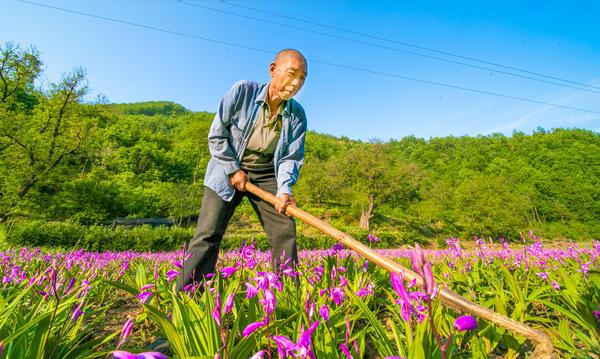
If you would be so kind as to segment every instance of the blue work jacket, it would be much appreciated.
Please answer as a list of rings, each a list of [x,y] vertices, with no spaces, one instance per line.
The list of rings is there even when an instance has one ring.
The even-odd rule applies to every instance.
[[[208,135],[208,142],[211,158],[207,166],[204,184],[215,192],[226,201],[230,201],[236,190],[231,186],[228,176],[234,173],[240,169],[240,162],[249,140],[259,110],[267,95],[268,84],[260,84],[256,82],[243,80],[236,83],[224,96],[220,103]],[[282,131],[274,155],[274,170],[278,188],[276,195],[288,194],[292,195],[292,186],[296,183],[304,157],[304,147],[307,124],[306,115],[300,104],[291,98],[285,107],[282,118]]]

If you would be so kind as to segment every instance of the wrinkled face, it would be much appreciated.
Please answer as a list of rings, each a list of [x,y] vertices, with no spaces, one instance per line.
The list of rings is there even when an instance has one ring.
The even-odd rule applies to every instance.
[[[271,81],[269,93],[272,99],[280,98],[282,100],[289,100],[300,90],[304,83],[307,73],[307,67],[304,59],[300,56],[293,54],[289,54],[278,59],[270,65],[270,71]]]

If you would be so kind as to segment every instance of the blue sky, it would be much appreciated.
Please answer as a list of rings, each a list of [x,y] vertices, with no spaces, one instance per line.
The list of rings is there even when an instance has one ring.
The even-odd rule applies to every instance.
[[[410,135],[426,138],[442,136],[481,135],[499,132],[509,135],[515,130],[528,133],[537,128],[574,127],[600,131],[600,3],[592,1],[472,2],[446,1],[278,1],[263,0],[189,1],[192,5],[176,1],[63,1],[31,0],[39,3],[185,34],[178,35],[75,14],[12,0],[4,0],[0,14],[0,42],[12,41],[23,46],[33,45],[41,52],[45,67],[44,82],[55,81],[75,66],[87,68],[91,99],[101,92],[112,102],[170,100],[196,111],[215,111],[219,99],[235,81],[242,79],[268,81],[268,65],[277,49],[292,47],[301,50],[309,60],[309,74],[305,85],[296,98],[306,109],[310,130],[362,140],[399,138]],[[403,50],[518,74],[589,90],[577,89],[526,79],[409,54]],[[569,80],[585,86],[406,46],[399,43],[406,43]],[[533,103],[394,77],[405,77],[533,100],[539,103]],[[538,102],[557,104],[592,111],[586,112],[544,105]],[[232,43],[267,51],[258,51],[237,47]],[[272,12],[268,13],[243,8],[239,5]],[[276,15],[283,15],[312,22],[304,22]],[[201,38],[231,43],[223,44]],[[332,27],[355,31],[350,33]],[[345,66],[331,66],[323,62]]]

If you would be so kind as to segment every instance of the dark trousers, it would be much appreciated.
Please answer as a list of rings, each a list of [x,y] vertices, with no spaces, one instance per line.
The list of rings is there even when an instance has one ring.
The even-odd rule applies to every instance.
[[[279,213],[268,203],[250,193],[237,191],[232,200],[228,202],[219,197],[214,191],[206,187],[205,189],[195,235],[190,242],[187,253],[192,256],[184,262],[183,276],[178,276],[177,291],[182,290],[185,286],[193,281],[202,281],[205,275],[209,273],[214,273],[221,241],[227,226],[235,209],[241,202],[244,196],[248,198],[262,225],[270,241],[271,247],[271,261],[274,272],[278,271],[282,258],[284,262],[289,259],[289,265],[294,267],[297,263],[296,230],[295,221],[290,217]],[[249,172],[248,175],[252,183],[274,195],[277,190],[277,184],[272,170],[267,172]]]

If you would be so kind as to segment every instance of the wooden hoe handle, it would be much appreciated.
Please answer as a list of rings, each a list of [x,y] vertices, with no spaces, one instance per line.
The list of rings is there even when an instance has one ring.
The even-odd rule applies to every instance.
[[[444,286],[439,289],[438,295],[442,303],[460,312],[466,312],[496,324],[502,327],[527,338],[536,346],[532,358],[555,358],[552,342],[549,336],[543,332],[534,329],[520,322],[514,320],[468,300]],[[287,206],[286,214],[291,215],[318,229],[347,247],[352,249],[365,258],[390,272],[403,273],[404,280],[409,282],[416,279],[418,285],[422,286],[423,280],[418,274],[394,261],[383,256],[345,233],[338,230],[321,220],[294,206]],[[275,206],[279,201],[274,195],[261,189],[252,183],[246,182],[246,190]]]

